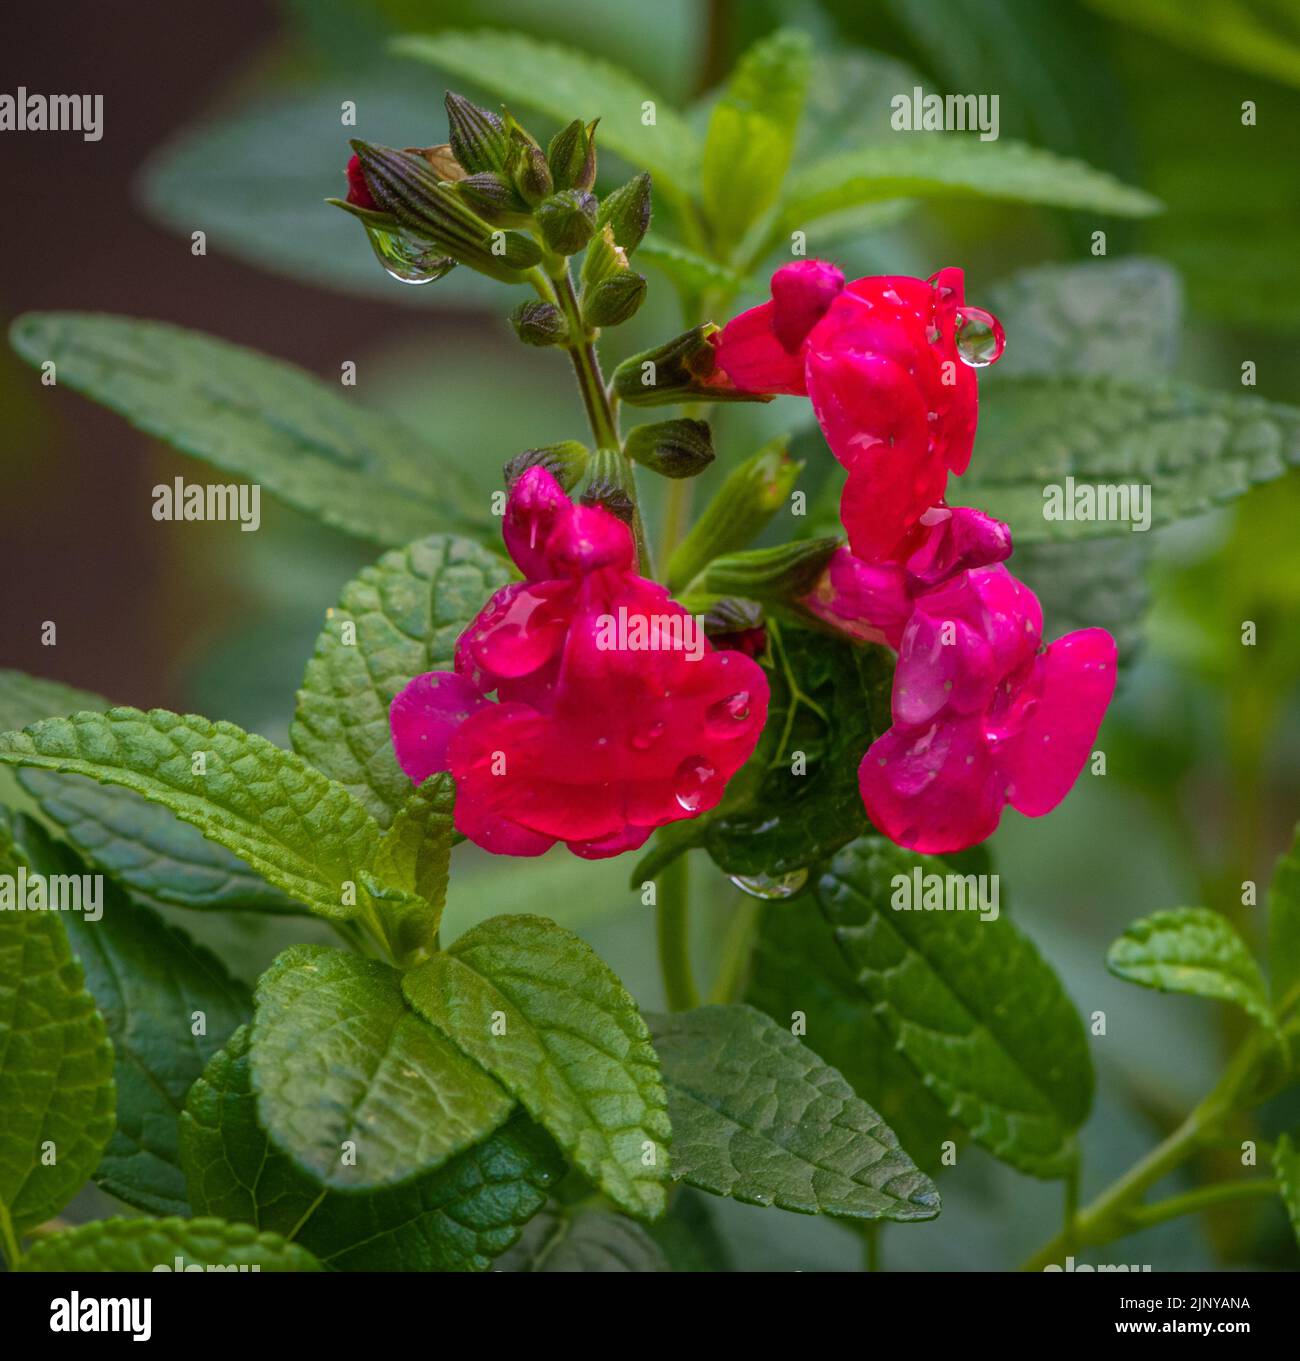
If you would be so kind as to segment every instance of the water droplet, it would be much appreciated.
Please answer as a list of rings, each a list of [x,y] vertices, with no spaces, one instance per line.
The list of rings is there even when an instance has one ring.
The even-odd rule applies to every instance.
[[[674,795],[679,806],[685,811],[693,814],[699,811],[703,802],[705,787],[715,774],[715,769],[701,756],[690,756],[683,760],[678,767],[674,779]]]
[[[706,722],[712,732],[720,736],[726,737],[734,735],[737,724],[742,724],[747,721],[750,715],[750,692],[740,691],[710,705],[706,713]]]
[[[417,285],[432,282],[444,276],[455,264],[454,259],[441,254],[430,244],[420,242],[402,233],[392,233],[367,225],[366,231],[375,254],[387,273],[396,280],[406,284]]]
[[[732,883],[748,895],[765,900],[777,900],[792,897],[802,889],[808,880],[809,872],[806,868],[799,868],[779,876],[758,875],[752,876],[729,876]]]
[[[657,720],[644,729],[634,733],[630,739],[631,746],[639,750],[648,750],[663,734],[665,730],[665,722]]]
[[[970,367],[981,368],[990,365],[1000,357],[1005,347],[1005,334],[999,321],[989,313],[978,308],[968,307],[958,311],[956,322],[956,345],[960,359]]]

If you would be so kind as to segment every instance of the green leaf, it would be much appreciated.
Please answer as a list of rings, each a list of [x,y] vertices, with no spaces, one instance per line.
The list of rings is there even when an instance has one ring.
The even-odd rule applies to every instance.
[[[779,236],[798,228],[807,229],[817,218],[863,204],[893,198],[980,197],[1088,210],[1122,216],[1146,216],[1161,210],[1157,199],[1083,163],[1008,140],[983,142],[972,136],[919,133],[821,159],[792,177],[782,203]]]
[[[436,534],[383,556],[344,588],[338,606],[330,612],[305,673],[290,734],[295,750],[363,803],[382,826],[387,826],[412,792],[411,781],[399,767],[393,752],[388,710],[395,696],[415,675],[453,668],[456,640],[495,590],[509,581],[510,569],[500,558],[466,539]]]
[[[1004,916],[987,919],[970,912],[892,911],[895,876],[951,872],[946,862],[905,852],[882,839],[868,836],[843,849],[820,876],[817,894],[858,985],[866,992],[882,1025],[932,1093],[987,1151],[1029,1175],[1049,1178],[1064,1175],[1076,1159],[1074,1133],[1089,1113],[1093,1088],[1092,1066],[1083,1024],[1055,974],[1030,941]]]
[[[857,983],[835,941],[833,932],[809,892],[787,901],[763,904],[745,999],[785,1027],[793,1024],[798,1013],[807,1029],[801,1032],[805,1046],[842,1074],[857,1094],[878,1112],[897,1137],[901,1146],[922,1170],[932,1173],[940,1164],[943,1143],[960,1134],[946,1110],[897,1050],[887,1028],[874,1015],[870,999]]]
[[[1300,1000],[1300,827],[1298,827],[1290,847],[1277,861],[1268,894],[1269,934],[1268,957],[1273,1002],[1279,1018],[1283,1018]]]
[[[519,1113],[488,1137],[434,1171],[401,1186],[370,1192],[324,1190],[270,1143],[258,1121],[251,1081],[248,1028],[241,1028],[214,1058],[191,1090],[181,1121],[181,1156],[196,1214],[212,1214],[292,1236],[328,1267],[345,1270],[483,1271],[518,1238],[520,1229],[544,1204],[548,1188],[560,1179],[565,1168],[549,1137]]]
[[[66,930],[83,969],[86,984],[106,1022],[113,1047],[117,1126],[93,1177],[102,1189],[134,1206],[154,1214],[185,1214],[189,1211],[177,1145],[177,1121],[190,1086],[225,1040],[251,1013],[251,995],[229,975],[219,959],[144,906],[133,903],[112,881],[102,881],[101,917],[93,922],[77,911],[64,914]],[[86,866],[66,848],[52,842],[29,824],[23,838],[30,869],[45,876],[82,874]]]
[[[636,168],[652,171],[657,190],[666,189],[680,195],[693,186],[699,159],[699,146],[687,122],[639,78],[588,53],[541,41],[520,33],[481,29],[399,37],[392,43],[392,51],[427,62],[500,96],[512,107],[532,108],[564,124],[575,118],[600,118],[597,146],[615,152]],[[654,122],[643,122],[643,108],[647,101],[654,103]]]
[[[651,1234],[634,1220],[596,1207],[582,1207],[567,1211],[557,1206],[539,1213],[525,1228],[519,1242],[498,1262],[498,1270],[522,1272],[615,1273],[623,1272],[667,1272],[671,1268]]]
[[[455,792],[454,782],[450,774],[440,772],[411,793],[382,839],[376,852],[375,871],[383,878],[418,896],[437,910],[433,924],[434,932],[446,897],[453,831],[452,820]]]
[[[111,702],[98,695],[16,670],[0,668],[0,732],[16,730],[45,718],[60,716],[81,710],[100,710],[111,707]]]
[[[304,1272],[322,1269],[310,1252],[276,1234],[260,1233],[248,1225],[226,1223],[214,1218],[184,1219],[175,1217],[160,1219],[110,1219],[93,1222],[48,1237],[33,1246],[20,1263],[19,1270],[62,1272],[150,1272],[162,1267],[175,1271],[177,1258],[183,1260],[180,1269],[197,1266],[216,1271]]]
[[[114,1129],[113,1051],[104,1021],[84,985],[82,967],[73,957],[61,919],[48,911],[0,911],[0,1162],[0,1254],[12,1248],[11,1238],[58,1214],[94,1171]],[[16,875],[20,863],[5,829],[0,829],[0,873]]]
[[[743,275],[662,237],[648,234],[637,249],[637,265],[650,264],[662,272],[676,287],[682,296],[692,298],[707,291],[717,290],[729,296],[739,292],[748,286],[749,280]]]
[[[619,1207],[640,1218],[656,1218],[665,1207],[666,1145],[671,1135],[658,1062],[636,1004],[606,964],[578,937],[541,916],[496,916],[470,930],[445,952],[404,976],[403,989],[412,1006],[515,1095],[533,1117],[549,1131],[572,1161]]]
[[[1300,1243],[1300,1150],[1288,1135],[1283,1134],[1276,1142],[1272,1158],[1273,1169],[1279,1183],[1282,1197],[1293,1232]]]
[[[161,323],[105,314],[29,313],[14,321],[9,337],[19,355],[35,366],[54,361],[59,384],[79,391],[122,415],[132,425],[228,473],[254,482],[298,509],[348,533],[386,545],[401,545],[436,528],[479,527],[486,519],[460,476],[417,436],[381,413],[365,410],[342,394],[343,390],[289,364],[207,335]]]
[[[344,904],[344,886],[370,865],[381,831],[352,796],[294,755],[230,723],[154,710],[115,708],[104,714],[83,713],[33,724],[22,732],[0,735],[0,762],[77,774],[130,789],[161,805],[234,853],[275,886],[324,916],[346,920],[362,909]],[[204,753],[207,773],[195,774],[193,759],[197,753]]]
[[[1300,464],[1300,409],[1255,398],[1209,392],[1186,385],[1064,377],[1025,379],[991,386],[981,400],[980,434],[971,472],[954,486],[955,499],[1009,522],[1017,544],[1131,534],[1130,521],[1109,519],[1045,519],[1048,488],[1065,491],[1067,476],[1076,486],[1101,484],[1149,487],[1150,526],[1154,528],[1207,511]]]
[[[639,883],[689,845],[701,845],[727,874],[781,876],[799,871],[834,852],[868,828],[857,780],[857,767],[868,746],[889,724],[889,697],[893,667],[890,654],[878,647],[856,647],[824,634],[783,626],[774,636],[769,715],[754,755],[731,782],[720,806],[712,813],[659,835],[654,852],[633,871],[632,883]]]
[[[838,1073],[770,1017],[747,1005],[713,1006],[651,1018],[652,1034],[664,1068],[674,1132],[673,1176],[705,1191],[752,1204],[858,1220],[917,1220],[933,1218],[939,1211],[938,1191],[899,1146],[896,1136]]]
[[[752,223],[775,202],[790,162],[810,73],[812,45],[807,34],[784,28],[759,40],[741,57],[710,117],[702,159],[702,201],[718,255],[726,259]]]
[[[402,998],[401,975],[388,965],[328,947],[300,945],[283,952],[258,983],[251,1043],[251,1070],[260,1118],[277,1145],[326,1188],[353,1190],[394,1186],[437,1168],[499,1128],[515,1104],[500,1087],[408,1009]]]
[[[1108,949],[1106,965],[1115,976],[1158,990],[1234,1002],[1266,1026],[1276,1024],[1267,1000],[1267,989],[1261,970],[1240,935],[1221,914],[1202,907],[1159,911],[1132,923]]]

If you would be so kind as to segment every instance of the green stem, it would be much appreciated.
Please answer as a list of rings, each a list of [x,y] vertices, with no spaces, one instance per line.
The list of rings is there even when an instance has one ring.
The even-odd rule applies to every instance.
[[[15,1270],[20,1262],[22,1254],[7,1206],[0,1200],[0,1252],[9,1271]]]
[[[710,1002],[726,1004],[737,1001],[745,984],[754,932],[758,922],[759,904],[746,894],[738,904],[729,926],[722,948],[722,956],[709,997]]]
[[[1195,1189],[1168,1198],[1153,1205],[1138,1207],[1128,1212],[1129,1226],[1134,1231],[1147,1228],[1224,1203],[1279,1195],[1279,1183],[1270,1179],[1222,1183]]]
[[[690,1010],[700,1004],[691,968],[689,938],[689,858],[684,854],[671,861],[660,873],[656,882],[656,922],[659,959],[667,1005],[670,1011]]]
[[[878,1222],[867,1224],[863,1229],[863,1270],[869,1272],[879,1272],[881,1268],[880,1239],[883,1226]]]

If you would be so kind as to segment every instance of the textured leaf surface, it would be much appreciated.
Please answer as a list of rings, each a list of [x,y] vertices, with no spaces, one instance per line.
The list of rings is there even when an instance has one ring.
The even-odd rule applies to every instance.
[[[702,159],[702,199],[718,254],[725,259],[750,226],[776,199],[790,161],[810,73],[812,43],[805,33],[785,28],[763,38],[742,55],[710,117]]]
[[[989,921],[968,912],[893,911],[893,876],[950,872],[945,862],[910,854],[879,838],[864,838],[840,851],[819,879],[818,896],[856,980],[871,999],[877,1016],[927,1086],[979,1143],[996,1156],[1030,1175],[1060,1177],[1075,1158],[1074,1134],[1092,1105],[1093,1076],[1083,1024],[1056,976],[1032,944],[1004,915]]]
[[[376,853],[375,871],[387,881],[417,895],[434,908],[432,930],[436,931],[447,889],[450,853],[453,836],[454,781],[449,773],[439,773],[412,792],[383,838]]]
[[[1282,1135],[1275,1144],[1272,1160],[1274,1172],[1278,1180],[1284,1205],[1293,1231],[1300,1243],[1300,1151],[1288,1135]]]
[[[58,1213],[91,1175],[114,1129],[113,1051],[104,1022],[84,985],[82,968],[73,957],[60,917],[48,911],[1,911],[0,916],[0,1152],[0,1215],[7,1215],[17,1235]],[[6,833],[0,833],[0,873],[17,874],[18,863]],[[43,1166],[46,1142],[53,1143],[56,1162]]]
[[[938,1191],[899,1146],[896,1136],[838,1073],[770,1017],[747,1005],[713,1006],[651,1018],[652,1032],[664,1069],[674,1133],[673,1175],[700,1189],[756,1205],[863,1220],[886,1219],[901,1221],[933,1218],[939,1211]]]
[[[302,945],[285,950],[258,983],[251,1043],[251,1067],[260,1118],[276,1144],[328,1188],[355,1190],[396,1185],[438,1167],[503,1124],[514,1104],[504,1090],[405,1006],[398,972],[386,964],[327,947]],[[344,1159],[355,1145],[354,1162]]]
[[[296,508],[348,533],[386,545],[401,545],[435,529],[473,525],[484,518],[453,468],[404,427],[347,399],[338,385],[331,385],[287,363],[207,335],[160,323],[102,313],[30,313],[15,320],[9,335],[18,354],[34,365],[55,361],[59,381],[118,412],[134,426],[222,470],[258,484]]]
[[[527,1225],[518,1243],[498,1262],[498,1269],[506,1271],[611,1273],[670,1271],[669,1264],[651,1234],[635,1221],[599,1208],[578,1209],[570,1212],[558,1208],[545,1210]]]
[[[638,247],[635,259],[638,265],[650,264],[665,274],[684,295],[693,296],[708,290],[719,290],[729,295],[738,292],[749,283],[745,277],[730,269],[664,238],[648,234]]]
[[[404,976],[404,992],[414,1008],[509,1089],[587,1176],[620,1208],[641,1218],[655,1218],[664,1208],[669,1123],[658,1063],[638,1007],[608,966],[578,937],[543,917],[497,916],[468,931],[447,951]],[[494,1019],[504,1019],[504,1034],[494,1034]],[[654,1165],[644,1165],[647,1148],[653,1146]]]
[[[575,118],[600,119],[596,145],[619,154],[636,169],[651,170],[658,188],[692,189],[699,158],[698,142],[686,121],[637,77],[590,54],[535,39],[524,34],[480,29],[401,37],[392,46],[399,54],[418,58],[495,93],[512,107],[535,109],[563,124]],[[654,101],[656,118],[652,126],[641,122],[644,101]]]
[[[239,857],[276,887],[323,915],[342,919],[356,914],[358,908],[343,905],[343,886],[369,865],[380,836],[379,828],[355,800],[297,756],[231,724],[156,710],[114,709],[104,714],[81,713],[32,725],[22,732],[0,735],[0,762],[88,776],[103,783],[122,786],[164,806]],[[195,774],[193,756],[204,752],[207,773]]]
[[[192,1087],[181,1122],[181,1153],[196,1214],[212,1214],[290,1235],[310,1249],[325,1266],[345,1270],[481,1271],[517,1239],[521,1227],[543,1206],[548,1188],[562,1176],[565,1167],[549,1138],[521,1114],[435,1171],[398,1187],[364,1193],[324,1190],[271,1144],[258,1122],[248,1057],[249,1031],[239,1030]]]
[[[1293,1008],[1300,1003],[1300,827],[1291,845],[1276,864],[1268,895],[1269,929],[1269,969],[1273,1001],[1280,1014],[1284,1008]]]
[[[806,1026],[803,1043],[847,1080],[857,1094],[879,1113],[910,1157],[925,1171],[933,1172],[939,1164],[943,1142],[961,1134],[943,1106],[899,1053],[887,1028],[874,1015],[869,997],[857,984],[832,933],[810,892],[785,902],[764,904],[745,999],[787,1028],[799,1012]]]
[[[411,782],[396,764],[387,713],[394,697],[413,677],[433,670],[452,670],[456,640],[494,591],[509,580],[509,569],[502,559],[467,540],[437,534],[386,555],[345,587],[338,607],[331,611],[306,670],[290,735],[296,751],[347,789],[386,827],[411,792]]]
[[[189,1220],[175,1217],[160,1219],[111,1219],[98,1221],[53,1235],[34,1245],[21,1262],[21,1271],[150,1272],[161,1265],[175,1271],[178,1256],[185,1266],[203,1266],[212,1270],[319,1271],[320,1266],[308,1251],[276,1234],[258,1232],[250,1226],[208,1218]]]
[[[1064,377],[1028,378],[991,387],[981,401],[978,444],[970,473],[953,486],[955,499],[1009,522],[1017,543],[1131,534],[1128,521],[1044,519],[1045,487],[1064,487],[1068,475],[1078,484],[1137,484],[1150,486],[1151,527],[1158,527],[1221,505],[1300,464],[1300,409],[1249,397],[1203,391],[1189,386]]]
[[[1158,911],[1133,923],[1108,949],[1107,968],[1120,978],[1159,990],[1206,997],[1235,1003],[1264,1024],[1273,1024],[1265,982],[1259,967],[1242,938],[1223,916],[1204,907]]]

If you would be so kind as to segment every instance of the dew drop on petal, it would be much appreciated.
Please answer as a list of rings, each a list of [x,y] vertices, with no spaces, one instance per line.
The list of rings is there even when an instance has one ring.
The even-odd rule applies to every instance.
[[[647,727],[632,734],[629,742],[633,748],[644,751],[650,749],[664,733],[666,724],[661,720],[656,720]]]
[[[703,804],[705,787],[715,774],[714,768],[702,756],[689,756],[680,763],[674,777],[674,797],[681,808],[688,813],[697,813]]]
[[[978,308],[968,307],[957,312],[956,343],[959,358],[970,367],[981,368],[990,365],[1000,357],[1005,347],[1005,334],[999,321],[989,313]]]

